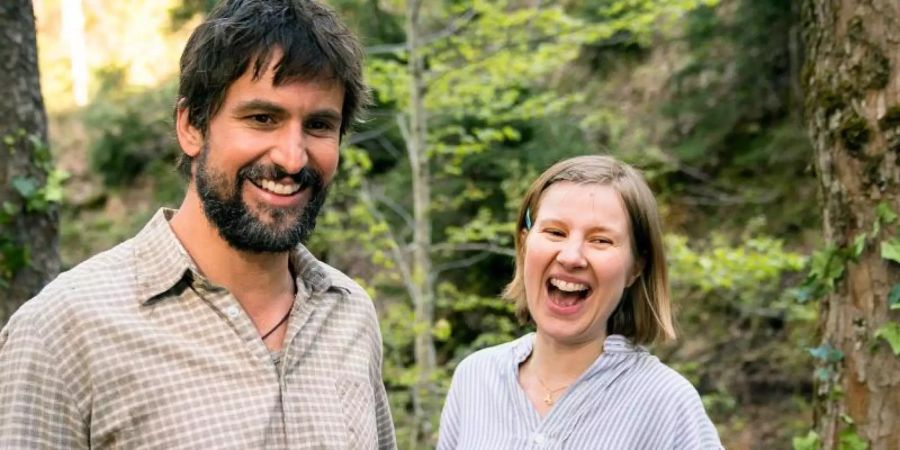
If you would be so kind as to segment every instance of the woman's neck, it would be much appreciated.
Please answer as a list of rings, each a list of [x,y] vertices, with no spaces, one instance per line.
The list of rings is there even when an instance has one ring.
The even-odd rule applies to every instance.
[[[535,335],[532,353],[529,363],[540,380],[549,386],[558,386],[571,384],[593,364],[602,353],[605,338],[597,339],[582,343],[563,343],[543,334],[539,330]]]

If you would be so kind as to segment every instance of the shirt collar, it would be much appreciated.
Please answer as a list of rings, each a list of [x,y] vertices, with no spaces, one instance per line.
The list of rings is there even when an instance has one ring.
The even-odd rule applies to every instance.
[[[626,354],[647,353],[646,348],[631,342],[627,337],[617,334],[608,335],[604,342],[603,349],[603,354]],[[535,333],[532,332],[514,341],[512,348],[517,364],[521,363],[530,356],[533,350],[533,344]]]
[[[195,264],[176,236],[169,223],[176,211],[168,208],[160,208],[133,240],[133,262],[135,269],[139,301],[144,304],[167,292],[188,276],[200,281],[205,280]],[[289,255],[289,262],[297,283],[303,283],[312,294],[323,292],[335,285],[349,290],[325,270],[320,262],[302,245],[298,245]]]

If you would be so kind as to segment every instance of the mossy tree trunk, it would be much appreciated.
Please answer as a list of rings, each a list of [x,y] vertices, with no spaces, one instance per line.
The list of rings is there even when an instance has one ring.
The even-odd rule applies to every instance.
[[[819,372],[816,413],[817,428],[824,449],[851,448],[841,442],[862,439],[874,450],[900,449],[900,357],[896,356],[879,330],[895,327],[900,318],[900,310],[889,309],[889,293],[900,281],[900,265],[884,257],[882,245],[897,237],[897,221],[888,210],[900,213],[900,34],[900,3],[895,0],[804,0],[802,6],[806,59],[803,80],[806,91],[806,118],[815,153],[815,163],[823,200],[825,239],[839,250],[833,254],[840,267],[834,272],[834,288],[823,301],[820,318],[823,343],[839,350],[830,371]]]
[[[41,195],[41,188],[46,183],[49,154],[46,147],[47,138],[46,119],[39,83],[35,23],[31,0],[3,0],[0,4],[0,326],[25,301],[36,293],[59,272],[57,225],[57,215],[52,205],[29,200],[32,196]]]

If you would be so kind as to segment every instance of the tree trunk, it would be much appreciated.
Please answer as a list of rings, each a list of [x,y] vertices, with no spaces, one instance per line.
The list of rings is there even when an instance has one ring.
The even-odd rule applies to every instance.
[[[31,0],[4,0],[0,5],[0,102],[0,197],[0,326],[26,300],[34,295],[59,272],[59,261],[57,247],[57,214],[51,204],[41,204],[34,196],[41,195],[40,188],[45,185],[50,164],[47,143],[46,119],[39,85],[35,25]]]
[[[896,236],[897,222],[878,218],[876,207],[881,203],[900,214],[900,38],[900,3],[895,0],[804,0],[802,10],[807,55],[803,79],[806,90],[806,118],[815,152],[815,164],[824,202],[824,228],[826,241],[836,246],[843,272],[823,302],[820,317],[823,342],[841,351],[844,357],[833,364],[833,372],[821,381],[817,395],[816,424],[824,449],[835,449],[854,432],[874,450],[900,449],[900,360],[876,331],[900,319],[900,311],[890,311],[888,304],[889,291],[900,282],[900,265],[882,257],[881,244]],[[859,255],[853,250],[859,236],[865,236],[865,246]]]
[[[430,256],[431,238],[430,205],[430,189],[431,179],[428,156],[426,151],[427,119],[424,104],[425,87],[423,58],[421,54],[420,25],[421,0],[408,0],[406,25],[410,82],[409,132],[407,139],[407,148],[412,174],[414,223],[412,270],[415,325],[415,358],[418,371],[418,380],[413,393],[415,427],[411,444],[416,448],[429,443],[432,436],[431,419],[435,412],[435,398],[437,394],[433,379],[436,364],[435,349],[431,333],[433,318],[434,300],[432,265]]]

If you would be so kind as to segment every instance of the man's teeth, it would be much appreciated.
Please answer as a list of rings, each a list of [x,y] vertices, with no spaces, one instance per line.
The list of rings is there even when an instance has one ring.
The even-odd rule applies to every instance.
[[[289,195],[297,192],[301,187],[297,184],[292,183],[290,184],[283,184],[270,180],[263,180],[259,183],[261,187],[271,192],[282,195]]]
[[[588,290],[588,286],[586,284],[570,282],[565,281],[556,279],[551,279],[550,284],[562,291],[569,292],[576,292]]]

